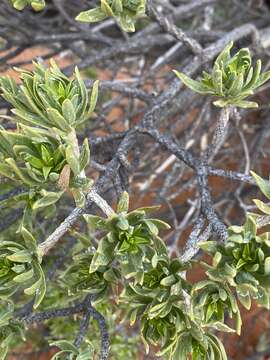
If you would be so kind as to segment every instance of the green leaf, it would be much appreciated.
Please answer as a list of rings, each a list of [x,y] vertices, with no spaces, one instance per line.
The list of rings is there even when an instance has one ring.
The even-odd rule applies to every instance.
[[[76,113],[73,105],[70,99],[65,99],[62,105],[62,112],[64,117],[67,121],[68,123],[72,125],[76,120]]]
[[[121,271],[123,275],[126,279],[130,279],[132,277],[136,276],[136,275],[140,270],[142,271],[144,270],[142,264],[143,258],[142,254],[140,252],[133,254],[129,254],[129,253],[119,257],[121,260]]]
[[[44,274],[42,269],[39,263],[35,262],[33,264],[35,275],[36,276],[38,280],[29,287],[24,290],[24,293],[28,295],[35,295],[34,308],[35,309],[39,306],[43,299],[45,295],[46,291],[46,282]]]
[[[218,56],[215,61],[215,63],[219,64],[220,68],[221,67],[229,61],[231,56],[230,57],[230,52],[234,44],[233,41],[230,41]]]
[[[263,202],[257,199],[253,199],[253,201],[258,208],[259,210],[268,215],[270,215],[270,206],[267,205]]]
[[[46,281],[45,276],[43,270],[40,265],[40,264],[37,263],[33,265],[36,268],[37,272],[39,275],[39,287],[36,288],[35,293],[35,301],[33,306],[35,310],[38,306],[39,306],[43,299],[46,293]]]
[[[244,285],[239,285],[236,287],[237,295],[238,299],[243,306],[248,310],[250,310],[251,306],[251,299],[248,288]]]
[[[213,266],[216,267],[217,267],[220,262],[222,258],[222,254],[220,252],[216,252],[213,258]]]
[[[236,96],[240,93],[244,83],[244,74],[242,73],[241,72],[238,76],[237,74],[235,80],[232,85],[228,91],[228,95],[230,95],[232,97]]]
[[[14,8],[20,11],[24,9],[27,4],[27,1],[25,0],[16,0],[13,4]]]
[[[264,271],[266,275],[270,275],[270,257],[266,257],[268,258],[265,258],[264,263]]]
[[[122,0],[113,0],[112,4],[112,8],[114,12],[114,13],[118,14],[116,13],[121,13],[123,11],[123,7]]]
[[[257,228],[256,221],[250,216],[248,216],[244,225],[244,229],[245,233],[250,233],[255,237],[257,232]]]
[[[170,275],[166,277],[161,280],[160,283],[162,286],[169,287],[176,283],[177,280],[174,275]]]
[[[201,249],[207,252],[212,254],[216,252],[217,248],[217,242],[215,241],[208,241],[204,242],[199,242],[198,245]]]
[[[114,252],[115,244],[109,242],[107,237],[105,237],[100,240],[97,251],[94,256],[91,262],[90,266],[89,273],[94,273],[98,268],[102,266],[106,266],[113,260],[114,256]]]
[[[258,294],[256,298],[258,304],[264,307],[269,310],[270,308],[270,302],[269,295],[268,291],[263,288],[264,287],[260,287],[262,286],[258,287]]]
[[[261,60],[257,60],[254,72],[253,71],[253,75],[250,81],[244,88],[244,90],[253,89],[254,85],[255,87],[258,80],[259,80],[261,69],[262,63],[261,65]]]
[[[80,351],[79,355],[77,356],[76,360],[88,360],[93,358],[93,350],[89,347],[87,347],[87,349]]]
[[[156,219],[148,218],[149,221],[151,221],[151,223],[155,225],[158,229],[163,230],[167,230],[171,229],[171,226],[167,223],[166,222],[159,219]]]
[[[11,255],[7,256],[7,259],[13,262],[24,263],[30,263],[32,261],[32,257],[28,250],[21,250]]]
[[[111,7],[107,1],[108,0],[100,0],[101,4],[101,8],[104,13],[108,16],[114,16],[114,15],[113,11]]]
[[[132,310],[130,314],[130,326],[133,326],[135,323],[137,319],[137,314],[139,310],[140,309],[136,308]]]
[[[25,170],[26,169],[19,168],[13,158],[9,158],[5,160],[11,168],[12,171],[17,175],[19,179],[27,185],[30,186],[35,186],[38,184],[34,181],[33,181]]]
[[[51,205],[56,203],[60,199],[64,192],[64,191],[55,192],[51,192],[44,190],[42,190],[41,195],[42,197],[33,203],[32,208],[34,210],[36,210],[42,208],[47,207]]]
[[[207,336],[209,340],[209,341],[217,351],[214,353],[218,353],[219,354],[218,358],[215,354],[215,358],[212,360],[216,360],[217,357],[217,360],[227,360],[227,357],[225,349],[223,345],[217,336],[216,336],[212,334],[208,333]]]
[[[243,101],[237,101],[233,102],[233,106],[234,105],[241,108],[257,108],[258,106],[259,105],[255,102],[250,101],[246,101],[242,100]]]
[[[1,309],[0,318],[0,327],[4,326],[9,324],[9,320],[13,317],[14,307],[13,303],[9,301],[3,310],[3,312]]]
[[[87,107],[88,101],[88,93],[85,84],[82,79],[79,71],[78,67],[75,67],[75,77],[80,90],[80,111],[78,115],[82,116],[87,118],[85,112]]]
[[[66,159],[69,165],[75,176],[79,175],[80,171],[80,163],[79,159],[73,149],[71,145],[68,145],[66,148]]]
[[[264,195],[269,199],[270,199],[270,181],[262,178],[258,175],[255,172],[251,171],[251,174],[255,180],[259,188]]]
[[[100,7],[98,8],[97,8],[82,12],[74,19],[81,22],[93,23],[101,21],[107,18],[108,16],[104,13]]]
[[[99,80],[95,81],[93,85],[91,94],[90,101],[89,113],[92,114],[90,113],[94,112],[97,102],[98,98],[98,91],[99,85],[99,81],[97,81]]]
[[[129,223],[127,219],[123,216],[119,215],[118,219],[117,224],[116,224],[118,228],[124,231],[128,230],[129,228]]]
[[[221,96],[223,95],[223,86],[222,71],[216,66],[214,66],[213,75],[213,83],[216,93]]]
[[[65,340],[60,340],[58,341],[57,341],[50,343],[51,346],[55,346],[66,352],[71,352],[77,355],[79,354],[79,352],[78,350],[72,343]]]
[[[81,171],[83,170],[89,165],[90,161],[90,150],[89,145],[87,137],[83,142],[83,143],[80,155],[79,161],[80,165],[80,169]]]
[[[70,126],[66,120],[57,110],[52,108],[48,108],[47,110],[48,116],[53,126],[55,126],[59,129],[66,132],[70,132],[71,131],[71,127]]]
[[[21,233],[23,237],[26,247],[31,251],[32,251],[36,252],[37,248],[37,245],[36,240],[32,234],[23,226],[22,226],[20,230]]]
[[[262,85],[270,79],[270,71],[268,71],[264,73],[260,75],[260,76],[255,85],[257,87],[261,86]]]
[[[43,10],[45,6],[45,2],[43,1],[32,1],[31,4],[32,8],[36,11],[39,11]]]
[[[147,219],[145,219],[144,222],[147,226],[149,230],[151,233],[152,234],[156,236],[157,236],[159,232],[158,228],[151,220]]]
[[[206,325],[214,329],[215,330],[228,333],[232,333],[236,331],[225,324],[221,322],[211,322]]]
[[[213,103],[215,106],[223,108],[224,107],[226,106],[231,102],[227,99],[221,99],[219,100],[213,102]]]
[[[130,17],[126,16],[126,12],[125,14],[124,12],[120,14],[120,18],[117,20],[119,20],[120,26],[124,31],[129,32],[135,32],[135,24],[134,20]]]
[[[18,283],[23,283],[28,281],[33,278],[34,274],[34,273],[33,269],[28,270],[30,271],[25,272],[14,277],[13,280],[14,281]]]
[[[124,191],[121,195],[120,199],[117,206],[117,213],[128,212],[129,206],[129,196],[128,192]]]
[[[187,87],[196,92],[202,94],[206,94],[208,91],[205,86],[201,84],[201,82],[193,80],[184,74],[175,70],[174,71],[174,72]]]
[[[99,229],[106,228],[107,224],[107,220],[101,217],[94,215],[88,214],[84,214],[83,216],[85,220],[90,226],[90,228],[94,230],[94,229],[98,228]]]

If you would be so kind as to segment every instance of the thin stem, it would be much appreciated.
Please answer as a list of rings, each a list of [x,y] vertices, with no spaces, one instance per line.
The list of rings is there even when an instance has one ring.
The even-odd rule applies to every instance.
[[[113,209],[111,207],[106,201],[106,200],[101,197],[93,187],[87,195],[87,199],[95,203],[104,213],[107,217],[110,217],[114,215],[115,213]]]
[[[107,217],[110,217],[116,213],[114,211],[106,201],[106,200],[101,197],[93,187],[87,194],[87,199],[90,201],[94,202],[104,213]],[[73,131],[69,134],[69,138],[72,140],[75,156],[79,159],[80,155],[80,151],[79,144],[75,129],[73,129]],[[81,178],[86,178],[86,175],[84,169],[80,174]]]
[[[226,138],[227,133],[228,129],[228,125],[231,111],[232,111],[232,107],[226,106],[225,107],[221,109],[220,114],[214,133],[213,137],[212,142],[207,149],[204,155],[204,159],[205,159],[207,163],[211,162],[214,158],[222,146]]]

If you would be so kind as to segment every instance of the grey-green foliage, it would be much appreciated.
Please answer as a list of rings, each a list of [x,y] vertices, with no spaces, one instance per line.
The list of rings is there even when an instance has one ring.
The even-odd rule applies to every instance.
[[[15,241],[2,241],[0,244],[0,299],[9,299],[19,290],[23,289],[25,294],[35,297],[34,308],[37,308],[45,295],[46,289],[45,277],[41,265],[42,259],[42,255],[39,250],[35,239],[31,233],[24,228],[21,229],[22,239]]]
[[[68,286],[79,294],[88,291],[94,295],[97,301],[111,295],[123,306],[131,325],[139,322],[142,339],[148,352],[150,344],[161,347],[158,355],[169,359],[186,360],[190,355],[193,360],[227,359],[223,345],[213,332],[217,330],[224,332],[236,332],[240,334],[242,322],[238,302],[249,309],[253,298],[259,305],[269,308],[269,259],[270,251],[268,233],[258,234],[254,215],[250,215],[243,226],[233,226],[228,229],[229,240],[224,244],[211,241],[199,245],[212,256],[212,265],[204,263],[208,279],[193,285],[183,278],[183,273],[194,263],[183,263],[178,259],[170,259],[165,245],[159,236],[159,230],[169,228],[165,223],[157,219],[149,219],[146,215],[150,209],[144,208],[128,212],[128,196],[124,193],[119,203],[117,213],[111,217],[106,219],[96,216],[84,215],[91,228],[106,230],[106,234],[100,239],[97,251],[91,250],[90,243],[85,242],[85,251],[81,248],[81,257],[65,272]],[[235,320],[234,328],[228,326],[225,322],[226,314]],[[114,290],[120,285],[125,287],[120,295]],[[262,191],[269,187],[269,182],[265,182]],[[187,296],[190,300],[190,306],[186,304]]]
[[[12,112],[14,116],[10,119],[17,123],[17,132],[0,129],[0,174],[19,184],[25,185],[29,189],[27,201],[28,207],[35,209],[47,207],[57,202],[66,189],[70,189],[78,206],[82,206],[85,200],[84,194],[91,185],[91,181],[84,176],[84,171],[90,160],[90,151],[87,138],[85,139],[80,150],[77,140],[76,129],[91,117],[96,105],[98,93],[98,82],[95,82],[90,97],[83,81],[80,76],[78,69],[75,69],[74,78],[70,79],[63,74],[53,61],[48,69],[41,64],[35,62],[33,71],[20,70],[22,83],[18,85],[11,77],[0,77],[0,84],[2,95],[13,107]]]
[[[207,279],[193,285],[185,279],[184,274],[196,261],[183,262],[179,259],[170,257],[166,246],[161,237],[162,231],[169,230],[169,224],[148,215],[157,208],[146,207],[129,211],[129,195],[124,191],[115,212],[106,218],[88,214],[83,215],[93,235],[98,229],[100,236],[98,243],[92,241],[82,233],[73,233],[80,241],[74,249],[71,263],[60,276],[56,286],[50,285],[50,296],[63,304],[69,302],[65,298],[68,294],[70,300],[78,300],[87,293],[92,295],[95,306],[106,300],[109,306],[116,303],[129,320],[131,325],[137,324],[147,352],[152,344],[159,347],[157,355],[170,360],[227,360],[226,352],[220,340],[214,335],[215,331],[241,333],[241,317],[238,302],[250,309],[252,300],[269,309],[270,241],[269,232],[258,231],[257,224],[258,214],[249,214],[243,226],[232,226],[228,228],[228,240],[224,243],[209,241],[199,246],[213,257],[211,264],[202,263],[206,270]],[[91,183],[84,171],[89,162],[90,154],[87,139],[79,148],[76,129],[91,117],[97,101],[97,81],[94,85],[90,97],[77,69],[72,79],[67,78],[53,62],[50,69],[36,63],[34,71],[21,71],[22,84],[18,85],[8,77],[0,78],[0,84],[4,98],[14,107],[11,119],[17,123],[17,131],[0,130],[0,175],[25,188],[22,193],[2,202],[1,206],[12,206],[19,201],[25,203],[25,212],[16,238],[0,241],[0,300],[11,303],[14,294],[21,292],[34,298],[34,308],[38,307],[44,298],[46,290],[45,278],[41,264],[43,255],[32,233],[35,229],[33,218],[37,211],[51,210],[66,190],[71,192],[78,204],[82,205]],[[196,91],[220,96],[217,106],[234,105],[243,107],[255,105],[243,100],[270,77],[269,72],[260,75],[260,61],[252,68],[248,49],[242,49],[234,57],[230,56],[231,43],[216,60],[212,74],[205,74],[202,82],[196,82],[180,74],[180,78]],[[13,304],[0,314],[0,343],[2,360],[6,357],[13,336],[17,334],[22,337],[21,325],[13,320]],[[54,359],[69,355],[77,360],[90,359],[95,349],[87,344],[78,349],[68,339],[53,343],[61,349]],[[270,182],[252,173],[263,194],[270,200]],[[255,200],[258,209],[269,217],[270,207],[260,200]],[[226,314],[235,320],[231,328],[226,323]]]
[[[59,360],[63,359],[63,360],[67,359],[67,354],[69,359],[80,360],[88,360],[92,358],[93,352],[91,346],[87,345],[85,349],[83,350],[79,350],[70,342],[64,340],[60,340],[51,343],[52,346],[57,346],[61,350],[55,354],[51,359],[52,360]]]
[[[232,226],[228,228],[228,239],[225,244],[220,244],[214,241],[210,241],[200,244],[201,248],[212,256],[213,260],[211,265],[203,263],[207,270],[206,273],[209,279],[195,284],[192,291],[193,307],[197,314],[199,311],[205,322],[214,321],[219,321],[224,322],[224,315],[226,311],[231,318],[235,318],[235,325],[237,333],[240,334],[241,326],[241,316],[237,303],[237,299],[246,309],[250,309],[252,300],[255,300],[259,305],[269,309],[270,305],[269,291],[270,285],[269,277],[270,271],[270,232],[258,232],[256,221],[259,215],[255,214],[249,214],[243,226]],[[263,179],[253,172],[253,175],[259,187],[263,194],[270,198],[270,182]],[[268,215],[270,214],[269,207],[260,200],[253,200],[259,209]],[[235,296],[233,289],[235,289]]]
[[[244,48],[238,51],[235,55],[231,56],[230,52],[233,46],[233,42],[230,42],[224,49],[216,59],[211,73],[203,72],[202,77],[198,80],[193,80],[181,72],[175,71],[176,74],[186,86],[194,91],[204,95],[210,94],[219,98],[213,103],[219,107],[223,107],[227,105],[231,105],[243,108],[257,107],[258,103],[245,100],[248,96],[253,95],[255,90],[265,83],[270,77],[270,71],[261,74],[261,60],[257,60],[255,67],[252,65],[252,61],[249,49],[248,48]]]
[[[80,13],[75,20],[92,23],[97,22],[105,19],[109,17],[114,17],[124,31],[131,32],[135,32],[135,24],[137,19],[145,15],[146,0],[100,0],[100,6],[96,8]]]
[[[110,341],[110,354],[109,356],[110,360],[124,360],[131,359],[133,360],[138,359],[138,354],[140,353],[140,349],[138,345],[140,342],[139,334],[134,331],[128,334],[127,333],[128,321],[121,318],[121,323],[119,324],[118,318],[123,313],[123,309],[120,309],[118,305],[112,306],[112,303],[107,300],[99,304],[95,304],[95,309],[102,313],[106,320]],[[61,339],[64,337],[66,341],[73,343],[74,339],[74,334],[76,334],[78,330],[78,322],[75,317],[71,318],[67,322],[65,318],[60,318],[55,318],[46,323],[46,325],[49,330],[48,336],[50,344],[53,339],[59,339],[59,334],[61,334]],[[81,351],[85,350],[89,345],[93,351],[93,358],[97,358],[100,351],[100,331],[97,321],[91,321],[83,343],[80,347]],[[59,298],[57,297],[57,293],[55,290],[55,295],[51,296],[50,288],[48,290],[48,294],[43,304],[47,303],[48,307],[48,300],[52,307],[55,303],[59,304]],[[87,360],[93,359],[91,357]],[[40,335],[42,338],[42,333]]]
[[[16,115],[16,119],[21,123],[32,126],[37,126],[49,129],[55,128],[60,136],[70,132],[89,119],[93,112],[96,104],[98,91],[98,82],[95,83],[90,97],[83,81],[77,68],[75,68],[74,77],[71,79],[66,76],[60,70],[54,61],[51,61],[51,65],[48,69],[40,63],[34,63],[34,71],[30,71],[22,69],[18,69],[22,83],[21,85],[17,85],[13,79],[9,77],[0,77],[0,83],[3,97],[13,106],[12,112]]]
[[[116,213],[107,219],[91,215],[85,215],[86,220],[91,228],[106,231],[105,235],[100,239],[96,252],[92,250],[88,241],[81,239],[84,244],[74,257],[74,262],[63,275],[64,281],[74,293],[90,292],[94,297],[94,301],[104,300],[104,296],[108,297],[112,294],[115,301],[119,302],[127,314],[131,325],[139,322],[142,339],[148,352],[150,343],[162,347],[157,355],[172,359],[186,359],[189,354],[194,359],[226,359],[225,350],[219,340],[212,334],[211,329],[219,329],[223,331],[234,331],[217,319],[204,323],[202,317],[186,309],[185,294],[191,295],[192,285],[185,280],[182,275],[191,265],[169,257],[166,247],[159,235],[160,230],[165,230],[170,227],[160,219],[150,218],[146,215],[156,208],[142,208],[129,212],[129,201],[127,193],[123,193],[118,205]],[[124,286],[123,291],[119,294],[119,285]]]
[[[13,319],[14,305],[10,302],[6,302],[1,301],[0,308],[1,306],[0,315],[0,360],[5,360],[13,340],[17,337],[25,340],[24,329],[22,323]]]
[[[91,183],[90,179],[86,178],[84,171],[90,161],[90,152],[87,139],[85,139],[80,149],[77,140],[76,128],[89,118],[94,110],[97,101],[98,81],[94,84],[92,92],[90,97],[77,69],[72,80],[67,78],[58,68],[54,62],[50,68],[46,68],[39,64],[35,64],[34,71],[22,71],[21,78],[22,82],[19,86],[10,77],[0,77],[0,84],[3,97],[13,105],[14,116],[8,117],[17,124],[17,131],[7,131],[3,127],[0,131],[0,176],[7,178],[15,187],[19,185],[23,187],[23,192],[1,202],[0,207],[9,207],[24,203],[24,211],[22,220],[18,229],[19,234],[12,239],[5,239],[0,241],[0,299],[10,301],[21,292],[34,298],[34,308],[38,307],[44,298],[46,291],[45,277],[41,266],[43,254],[31,232],[34,230],[35,216],[38,211],[42,211],[42,215],[52,214],[55,209],[55,204],[61,197],[65,191],[71,192],[77,204],[81,204]],[[7,351],[10,342],[3,337],[1,346]],[[2,332],[8,333],[6,326],[1,328]]]
[[[21,124],[19,124],[16,132],[12,131],[0,130],[0,144],[1,156],[0,171],[1,175],[5,176],[26,186],[33,187],[43,187],[49,183],[56,183],[64,167],[67,163],[65,153],[65,146],[54,133],[44,129],[35,128]]]
[[[89,266],[94,255],[94,249],[89,248],[89,249],[76,252],[73,256],[73,263],[62,276],[63,281],[65,284],[70,295],[72,295],[80,297],[82,292],[93,294],[95,298],[94,303],[96,304],[102,301],[106,301],[114,287],[118,282],[121,277],[118,269],[112,266],[110,267],[107,266],[101,267],[96,271],[91,273],[89,271]]]

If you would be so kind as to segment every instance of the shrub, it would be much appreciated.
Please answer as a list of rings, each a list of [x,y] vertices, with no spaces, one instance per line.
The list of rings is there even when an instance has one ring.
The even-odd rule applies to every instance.
[[[125,339],[123,333],[133,327],[138,328],[147,353],[154,347],[157,355],[170,360],[203,359],[227,360],[227,356],[223,345],[216,332],[235,332],[240,336],[242,323],[239,303],[250,311],[252,301],[269,310],[270,233],[259,228],[261,214],[248,212],[244,224],[225,227],[225,242],[218,239],[195,243],[210,259],[209,263],[190,257],[184,260],[171,254],[165,240],[165,234],[171,227],[161,218],[151,215],[158,207],[143,207],[130,210],[129,192],[122,191],[115,210],[100,194],[98,186],[89,175],[90,151],[87,137],[81,139],[79,131],[93,116],[98,100],[98,80],[92,83],[90,95],[77,67],[72,77],[67,77],[52,60],[50,67],[34,62],[34,71],[20,70],[20,85],[9,77],[0,77],[2,97],[12,106],[10,119],[16,126],[15,130],[0,129],[0,174],[12,189],[20,189],[19,194],[15,191],[0,203],[3,209],[11,209],[19,203],[24,207],[14,238],[4,233],[0,241],[0,337],[1,359],[5,359],[15,340],[21,341],[27,339],[27,326],[34,322],[51,320],[51,332],[56,340],[50,343],[60,349],[51,359],[69,358],[79,360],[96,358],[97,352],[101,359],[114,358],[118,360],[134,357],[134,343]],[[270,79],[270,72],[261,73],[261,60],[253,67],[249,48],[240,49],[233,57],[229,54],[234,43],[229,43],[216,59],[211,73],[204,72],[200,80],[193,80],[183,73],[175,72],[182,82],[197,93],[218,97],[214,104],[225,109],[257,107],[257,103],[244,100]],[[125,31],[135,31],[135,21],[145,13],[146,1],[102,1],[100,7],[83,12],[76,19],[80,21],[95,22],[113,16]],[[202,163],[185,153],[173,140],[155,132],[149,124],[143,124],[138,130],[153,135],[176,156],[184,158],[184,163],[192,163],[200,180],[204,178],[208,159]],[[63,271],[52,282],[48,273],[55,259],[48,253],[58,248],[59,240],[69,229],[71,240],[65,251],[68,258]],[[74,199],[76,208],[49,237],[44,240],[44,229],[61,210],[60,204]],[[205,269],[205,279],[194,284],[186,279],[186,272],[199,264]],[[82,314],[79,336],[73,341],[75,327],[71,320],[67,326],[58,317]],[[45,5],[44,1],[12,0],[13,6],[19,10],[30,4],[34,10],[41,10]],[[262,193],[270,200],[270,182],[253,172],[253,177]],[[84,340],[91,316],[97,321],[98,326],[91,341]],[[270,206],[260,200],[254,200],[258,210],[269,216]],[[226,128],[218,125],[219,135],[212,144],[220,146]],[[105,216],[98,216],[87,210],[94,202]],[[84,221],[82,225],[70,230],[80,215]],[[109,331],[119,334],[111,339],[111,355],[109,355]],[[28,304],[41,312],[27,311]],[[227,316],[233,320],[233,325],[228,325]],[[101,350],[97,349],[99,336],[101,340]],[[119,318],[123,320],[123,325],[116,323]],[[225,112],[221,109],[221,120]],[[111,326],[108,332],[106,322]]]

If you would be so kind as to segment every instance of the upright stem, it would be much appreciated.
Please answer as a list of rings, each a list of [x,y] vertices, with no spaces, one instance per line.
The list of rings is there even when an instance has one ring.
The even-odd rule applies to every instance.
[[[83,214],[84,209],[80,208],[76,208],[54,232],[43,242],[38,247],[42,255],[46,254],[52,247],[54,247],[61,237],[66,231],[66,227],[72,226],[78,216]],[[103,212],[107,217],[112,217],[115,213],[111,207],[97,192],[94,186],[87,194],[87,200],[91,201],[97,205]],[[70,140],[72,141],[75,156],[80,157],[80,151],[78,141],[75,130],[74,128],[73,131],[68,135]],[[86,178],[85,171],[82,171],[80,175],[82,178]]]
[[[95,189],[91,189],[90,191],[87,195],[87,199],[94,202],[104,213],[108,218],[116,213],[114,211],[107,202],[97,193]],[[80,157],[80,150],[78,140],[75,129],[73,129],[73,130],[69,135],[72,140],[75,156]],[[86,178],[86,175],[84,169],[80,174],[81,178]]]
[[[223,144],[226,138],[228,128],[228,124],[232,108],[228,106],[225,106],[225,107],[221,109],[220,115],[216,126],[211,144],[208,147],[204,155],[204,159],[207,163],[211,162],[219,151]]]

